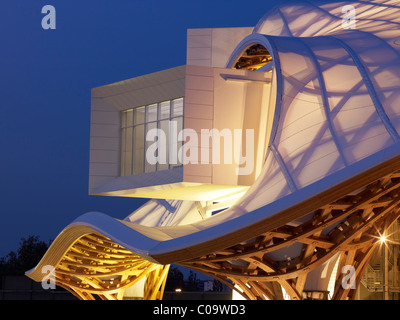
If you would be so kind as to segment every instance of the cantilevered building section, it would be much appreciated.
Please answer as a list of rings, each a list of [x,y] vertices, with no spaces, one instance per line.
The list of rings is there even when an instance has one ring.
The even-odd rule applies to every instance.
[[[255,27],[188,30],[186,65],[92,89],[89,194],[149,198],[147,203],[121,221],[97,212],[91,212],[77,218],[60,233],[36,268],[27,272],[27,276],[37,281],[43,281],[42,266],[54,265],[56,283],[83,299],[92,299],[97,295],[104,299],[162,299],[169,264],[178,264],[214,277],[247,299],[353,299],[373,252],[380,244],[379,239],[399,216],[400,180],[400,1],[375,0],[322,4],[310,1],[282,4],[270,10]],[[349,271],[355,276],[349,280]]]

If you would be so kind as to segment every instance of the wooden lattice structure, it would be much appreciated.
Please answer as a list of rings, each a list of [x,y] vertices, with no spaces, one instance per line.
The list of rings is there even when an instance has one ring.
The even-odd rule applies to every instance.
[[[109,300],[118,300],[122,299],[125,289],[135,284],[145,277],[146,279],[144,287],[144,299],[149,300],[162,299],[169,266],[162,266],[145,260],[102,235],[93,233],[82,236],[72,244],[55,268],[55,274],[56,284],[68,290],[80,299],[90,300],[94,300],[96,295],[102,299]]]
[[[355,266],[356,288],[374,250],[380,243],[380,235],[384,234],[386,229],[399,217],[400,211],[399,203],[400,199],[400,173],[393,173],[376,181],[357,193],[345,196],[316,210],[307,221],[296,227],[284,225],[255,237],[245,243],[236,245],[198,258],[185,261],[182,265],[197,270],[214,277],[235,289],[238,289],[229,283],[233,282],[240,288],[240,292],[246,299],[282,299],[282,293],[278,284],[282,286],[291,298],[295,300],[303,298],[303,288],[308,273],[340,252],[338,270],[342,270],[343,266],[348,265]],[[266,253],[284,248],[296,242],[304,244],[301,255],[287,261],[275,261],[269,258]],[[341,284],[345,273],[338,273],[335,289],[332,299],[339,299],[354,298],[356,289],[345,289]],[[322,235],[322,230],[335,226],[328,234]]]
[[[400,172],[396,171],[377,179],[354,192],[347,194],[304,215],[301,208],[292,208],[293,212],[299,216],[308,217],[301,225],[293,226],[284,223],[265,232],[256,233],[259,227],[253,227],[253,236],[242,242],[226,247],[223,239],[213,242],[212,246],[220,249],[195,257],[197,253],[195,247],[191,252],[192,258],[186,259],[189,255],[177,251],[174,255],[156,257],[160,260],[165,259],[175,259],[176,263],[211,276],[235,290],[247,299],[283,299],[282,287],[293,300],[306,298],[313,293],[303,290],[308,274],[339,253],[338,270],[347,265],[353,266],[355,270],[356,288],[342,286],[342,281],[346,273],[337,272],[334,294],[329,298],[337,300],[353,299],[364,271],[374,250],[380,245],[380,237],[400,215]],[[96,295],[102,299],[122,299],[125,289],[137,283],[145,276],[144,299],[162,299],[169,268],[169,264],[163,265],[148,261],[99,233],[90,232],[85,227],[79,231],[82,235],[71,243],[56,263],[55,274],[56,284],[65,288],[81,299],[94,299]],[[302,244],[301,255],[282,261],[275,261],[268,257],[268,253],[287,248],[296,243]],[[66,233],[55,244],[62,252],[75,235]],[[323,202],[325,196],[329,198],[334,197],[335,190],[330,190],[327,195],[322,194],[317,197]],[[389,169],[385,165],[373,170],[375,176]],[[41,276],[37,271],[49,260],[44,259],[33,274],[39,280]],[[357,178],[347,183],[350,188],[353,182],[359,185],[361,179]],[[311,199],[310,204],[315,203],[316,199]],[[303,202],[303,210],[308,206]],[[336,192],[345,188],[338,187]],[[203,246],[203,251],[208,249]]]

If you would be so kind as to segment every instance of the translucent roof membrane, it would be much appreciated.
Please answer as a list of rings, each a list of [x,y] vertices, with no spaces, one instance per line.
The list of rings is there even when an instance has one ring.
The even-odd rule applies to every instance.
[[[283,89],[279,123],[274,142],[298,189],[339,170],[380,150],[391,145],[394,141],[379,114],[367,88],[361,72],[347,50],[341,46],[341,43],[331,38],[278,38],[274,40],[278,49],[282,75]]]

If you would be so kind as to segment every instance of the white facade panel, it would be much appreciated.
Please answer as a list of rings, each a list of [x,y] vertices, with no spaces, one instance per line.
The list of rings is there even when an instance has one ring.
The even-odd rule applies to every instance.
[[[225,28],[203,29],[189,29],[187,33],[187,65],[194,65],[207,67],[216,67],[225,68],[231,53],[239,43],[243,39],[253,31],[253,27],[246,27],[244,28]]]

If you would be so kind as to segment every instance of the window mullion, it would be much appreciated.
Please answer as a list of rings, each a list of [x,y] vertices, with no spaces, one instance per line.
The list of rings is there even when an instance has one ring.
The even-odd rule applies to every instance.
[[[121,128],[120,151],[121,162],[120,175],[124,176],[148,172],[173,169],[178,164],[171,164],[170,152],[174,150],[173,145],[175,142],[173,135],[183,129],[183,111],[176,114],[173,112],[176,107],[174,100],[169,100],[161,102],[122,111],[121,118]],[[148,132],[151,128],[156,128],[160,130],[165,130],[164,134],[167,139],[165,146],[161,146],[162,139],[157,138],[156,144],[157,150],[157,160],[152,169],[150,165],[147,171],[146,153],[148,145],[146,139]],[[159,164],[161,154],[160,153],[161,148],[166,149],[166,155],[167,164]],[[172,123],[175,120],[177,124],[177,132],[172,132]],[[176,151],[179,161],[179,144],[176,139]],[[169,109],[165,110],[161,110],[165,103],[169,103]],[[142,117],[143,113],[138,108],[144,108],[144,119],[142,122]],[[131,112],[132,124],[128,120],[129,112]],[[169,115],[163,118],[164,113],[169,111]],[[143,152],[142,156],[137,153]],[[142,164],[137,162],[142,160]]]

